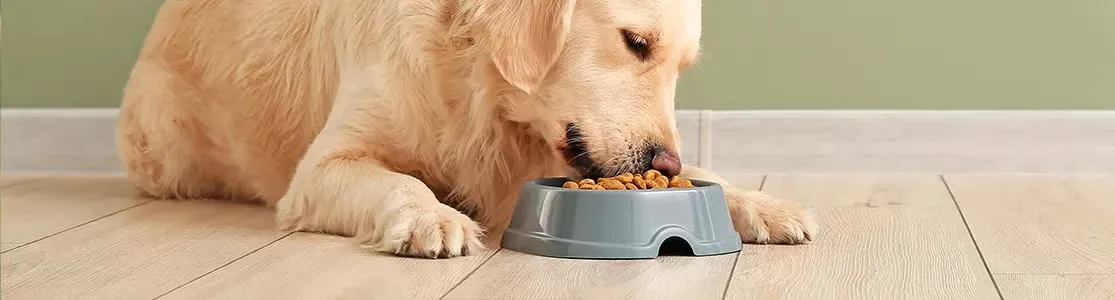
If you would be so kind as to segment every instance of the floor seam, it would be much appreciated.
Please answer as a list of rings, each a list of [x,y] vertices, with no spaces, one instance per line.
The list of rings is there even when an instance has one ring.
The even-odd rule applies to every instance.
[[[440,297],[438,298],[439,300],[444,299],[450,294],[464,282],[473,275],[481,268],[485,265],[499,253],[504,248],[499,248],[476,267],[467,274],[460,280],[455,284]]]
[[[939,179],[946,189],[955,206],[957,211],[961,218],[972,242],[980,258],[985,270],[989,277],[1000,299],[1005,299],[995,277],[995,273],[992,272],[982,251],[962,210],[953,191],[944,176],[945,175],[938,175]]]
[[[729,268],[728,278],[723,290],[721,299],[727,299],[727,295],[734,277],[734,272],[737,266],[741,256],[742,250],[736,253],[736,256],[730,269]]]
[[[287,233],[276,239],[265,244],[242,255],[219,266],[180,285],[161,294],[153,299],[159,299],[167,295],[199,280],[244,258],[272,245],[277,242],[286,238],[296,232],[294,231]]]
[[[38,242],[61,234],[84,226],[92,223],[115,215],[158,200],[150,199],[133,205],[104,215],[68,228],[61,230],[37,239],[33,240],[3,251],[0,251],[0,254],[6,253]]]
[[[742,254],[742,248],[741,251],[737,252],[736,256],[730,269],[729,268],[728,279],[723,290],[721,299],[727,299],[727,295],[731,285],[732,280],[734,277],[734,272],[738,265],[738,263]],[[758,189],[761,192],[764,187],[768,177],[768,175],[764,174],[760,182]]]

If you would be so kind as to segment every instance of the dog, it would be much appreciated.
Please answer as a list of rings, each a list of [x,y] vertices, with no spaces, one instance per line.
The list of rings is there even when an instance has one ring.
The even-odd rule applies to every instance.
[[[508,228],[520,185],[530,179],[554,176],[592,178],[650,170],[723,184],[734,226],[745,243],[808,243],[818,231],[809,211],[797,203],[780,200],[760,192],[739,190],[708,171],[682,164],[674,111],[674,94],[679,75],[697,61],[701,34],[701,0],[347,0],[317,1],[279,0],[167,0],[159,10],[126,84],[115,139],[128,177],[140,191],[153,197],[248,199],[274,207],[276,224],[280,229],[342,235],[377,251],[423,258],[467,256],[490,247],[485,238]]]

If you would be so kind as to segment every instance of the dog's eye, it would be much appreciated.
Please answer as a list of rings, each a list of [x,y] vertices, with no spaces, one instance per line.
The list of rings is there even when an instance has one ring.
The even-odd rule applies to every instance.
[[[627,48],[637,57],[642,60],[646,60],[650,55],[651,50],[645,37],[639,35],[627,30],[622,30],[621,32],[624,38]]]

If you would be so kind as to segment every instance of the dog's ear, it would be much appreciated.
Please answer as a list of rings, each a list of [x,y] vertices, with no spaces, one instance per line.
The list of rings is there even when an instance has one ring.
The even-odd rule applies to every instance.
[[[492,61],[504,79],[517,88],[529,94],[535,91],[555,63],[563,48],[568,34],[576,0],[466,0],[464,5],[477,5],[470,9],[476,37],[489,47]]]

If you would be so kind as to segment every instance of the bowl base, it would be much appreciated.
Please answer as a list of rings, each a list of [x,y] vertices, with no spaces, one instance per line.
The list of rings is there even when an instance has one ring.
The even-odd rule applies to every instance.
[[[663,235],[650,244],[642,245],[633,245],[598,243],[563,239],[534,233],[509,230],[503,234],[501,244],[502,248],[528,254],[559,258],[584,259],[656,259],[664,249],[675,249],[688,247],[685,256],[713,256],[739,252],[742,248],[742,243],[738,235],[711,241],[697,241],[682,234],[670,235]],[[668,245],[678,242],[685,246],[673,245]]]

